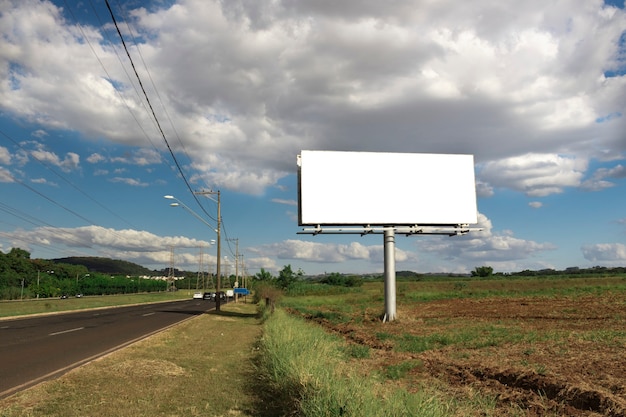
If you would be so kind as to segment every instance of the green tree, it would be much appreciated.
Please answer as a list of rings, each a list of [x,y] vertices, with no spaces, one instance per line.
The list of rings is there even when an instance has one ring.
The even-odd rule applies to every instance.
[[[8,261],[8,266],[20,279],[24,278],[32,272],[33,268],[30,259],[30,253],[22,249],[16,248],[12,248],[6,256],[6,260]]]
[[[293,284],[299,280],[305,273],[300,269],[296,272],[293,271],[291,265],[286,265],[279,273],[279,275],[277,279],[277,283],[280,288],[285,289],[289,288]]]
[[[265,270],[266,269],[261,268],[260,273],[259,271],[256,275],[255,273],[254,279],[261,281],[270,281],[274,278],[270,272]]]
[[[363,285],[363,279],[358,276],[352,275],[345,278],[345,283],[343,284],[347,287],[359,287]]]
[[[324,276],[319,282],[329,285],[349,287],[353,287],[362,286],[363,282],[362,278],[353,275],[349,276],[343,275],[339,273],[335,272],[334,273],[330,273]]]
[[[326,274],[320,281],[320,282],[328,285],[332,285],[339,286],[344,285],[344,278],[340,273],[334,272],[332,273]]]
[[[482,267],[477,267],[472,271],[471,272],[471,276],[476,277],[488,277],[492,275],[493,275],[493,268],[489,266],[480,266]]]

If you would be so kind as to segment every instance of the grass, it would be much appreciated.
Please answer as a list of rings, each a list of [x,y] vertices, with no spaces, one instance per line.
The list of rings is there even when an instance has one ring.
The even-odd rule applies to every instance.
[[[230,303],[222,306],[222,312],[204,314],[75,370],[55,380],[46,382],[0,401],[0,417],[48,416],[53,417],[113,416],[120,417],[151,416],[250,416],[261,417],[258,394],[248,387],[255,379],[252,364],[256,343],[262,330],[254,304]]]
[[[79,298],[71,297],[67,299],[51,298],[32,299],[26,300],[0,301],[0,318],[25,315],[51,313],[85,309],[154,302],[191,298],[190,292],[186,291],[150,293],[81,297]]]
[[[500,277],[427,280],[422,282],[400,283],[398,287],[404,286],[404,291],[399,292],[399,296],[407,301],[419,302],[457,298],[514,297],[521,297],[525,296],[540,297],[595,295],[611,290],[626,291],[626,278],[619,276],[609,277],[547,277],[543,278],[531,277]]]
[[[331,417],[338,416],[370,417],[387,416],[440,417],[448,415],[454,405],[426,389],[413,393],[397,387],[391,388],[379,383],[375,375],[371,376],[364,374],[358,368],[353,368],[345,352],[343,340],[325,332],[320,328],[288,314],[282,310],[278,310],[267,320],[261,346],[260,373],[265,377],[274,399],[280,399],[286,414],[310,417]],[[409,362],[389,371],[391,378],[404,373],[420,363]]]
[[[586,277],[548,277],[544,278],[530,277],[453,278],[434,278],[411,282],[401,281],[397,283],[397,294],[398,304],[454,299],[497,297],[543,297],[599,295],[609,291],[626,292],[626,277],[620,276],[598,277]],[[353,289],[348,293],[317,295],[306,295],[294,297],[287,297],[281,300],[281,306],[299,311],[304,314],[313,314],[317,311],[321,314],[330,314],[330,311],[335,312],[334,320],[342,319],[349,320],[350,313],[356,310],[374,309],[384,303],[384,295],[380,292],[381,282],[365,282],[363,286]],[[380,307],[373,315],[383,314]]]
[[[539,336],[535,331],[523,331],[516,325],[512,324],[507,326],[490,324],[470,325],[465,324],[463,327],[452,331],[451,326],[446,333],[435,333],[416,335],[404,333],[397,335],[381,332],[375,334],[379,341],[388,341],[392,342],[394,349],[401,352],[407,352],[418,353],[454,345],[462,348],[475,349],[492,346],[499,346],[508,343],[534,342],[546,338],[555,338],[552,334]],[[562,333],[564,338],[566,333]]]
[[[413,361],[408,361],[390,365],[386,368],[385,372],[385,376],[389,379],[395,380],[403,378],[407,375],[408,372],[415,368],[422,366],[422,362],[418,360],[411,360]]]

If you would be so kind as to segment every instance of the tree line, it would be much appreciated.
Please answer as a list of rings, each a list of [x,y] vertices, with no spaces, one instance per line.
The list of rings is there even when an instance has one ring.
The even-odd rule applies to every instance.
[[[42,259],[31,259],[28,251],[18,248],[12,248],[8,253],[0,252],[0,299],[8,300],[15,299],[40,298],[59,297],[65,295],[103,295],[142,292],[166,291],[168,285],[166,281],[150,279],[141,279],[137,276],[132,276],[91,271],[84,265],[75,263],[65,263]]]
[[[626,267],[612,267],[596,266],[588,268],[570,267],[563,270],[550,269],[532,270],[528,270],[528,269],[517,272],[503,273],[499,272],[495,272],[491,266],[480,266],[471,271],[471,276],[476,277],[503,276],[518,276],[529,277],[558,276],[601,275],[617,275],[626,273]]]

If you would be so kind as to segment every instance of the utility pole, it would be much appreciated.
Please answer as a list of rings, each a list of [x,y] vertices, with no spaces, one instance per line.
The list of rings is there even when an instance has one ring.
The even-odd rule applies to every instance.
[[[200,288],[199,284],[201,279],[202,281],[202,286],[203,292],[205,289],[204,281],[204,277],[203,258],[202,245],[200,245],[199,248],[199,266],[198,273],[196,281],[196,290],[199,290]]]
[[[220,312],[221,298],[220,300],[221,280],[221,270],[220,266],[221,262],[221,208],[220,191],[218,190],[217,192],[211,191],[194,192],[194,194],[201,195],[217,195],[217,220],[216,218],[217,226],[217,258],[216,273],[217,277],[216,292],[216,311]]]
[[[235,264],[235,277],[236,275],[235,287],[239,287],[239,267],[238,269],[239,263],[239,252],[238,248],[239,244],[239,239],[237,238],[232,238],[234,239],[229,239],[229,241],[235,241],[236,245]]]
[[[240,256],[238,246],[239,248],[239,240],[238,238],[229,239],[236,242],[235,265],[235,277],[236,277],[235,281],[234,288],[238,288],[242,286],[239,280],[239,262]],[[238,300],[238,293],[234,293],[234,299],[236,303]]]
[[[169,271],[167,281],[167,287],[166,291],[170,291],[174,281],[174,247],[172,244],[170,247],[170,260]]]
[[[240,254],[241,262],[240,261],[241,268],[241,272],[242,282],[240,286],[243,288],[247,288],[246,285],[246,275],[244,261],[244,254]]]

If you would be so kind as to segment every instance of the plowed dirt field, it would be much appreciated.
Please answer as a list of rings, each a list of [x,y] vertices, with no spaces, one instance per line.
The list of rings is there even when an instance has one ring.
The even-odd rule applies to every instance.
[[[391,370],[404,370],[399,375],[393,374],[388,381],[416,391],[427,385],[436,386],[448,395],[458,398],[488,398],[492,401],[490,415],[521,416],[626,416],[626,296],[620,292],[589,296],[459,299],[398,305],[398,319],[389,323],[381,323],[376,310],[362,312],[348,322],[334,323],[317,315],[308,317],[355,344],[369,346],[369,356],[363,359],[356,359],[363,368],[389,374]]]

